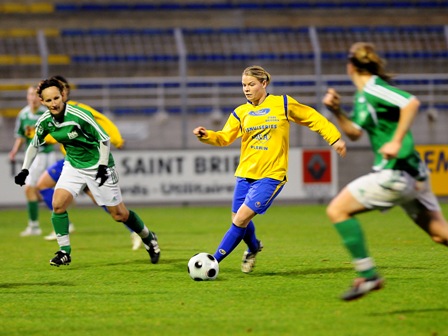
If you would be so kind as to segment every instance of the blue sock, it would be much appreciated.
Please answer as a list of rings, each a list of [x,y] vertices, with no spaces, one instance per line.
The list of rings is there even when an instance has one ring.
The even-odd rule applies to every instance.
[[[101,206],[106,213],[110,213],[106,206],[104,205]]]
[[[245,235],[244,235],[243,239],[245,243],[246,243],[249,249],[248,250],[255,253],[258,251],[259,247],[259,241],[256,237],[255,232],[255,227],[254,222],[250,221],[246,229]]]
[[[131,233],[135,232],[125,224],[123,222],[124,227]]]
[[[44,189],[39,191],[41,195],[43,200],[48,208],[52,211],[53,209],[52,202],[54,191],[54,189],[52,188],[47,188],[49,189]]]
[[[233,251],[236,246],[240,243],[244,236],[247,229],[239,227],[232,223],[231,227],[229,229],[224,236],[214,255],[214,256],[219,263],[222,260]]]

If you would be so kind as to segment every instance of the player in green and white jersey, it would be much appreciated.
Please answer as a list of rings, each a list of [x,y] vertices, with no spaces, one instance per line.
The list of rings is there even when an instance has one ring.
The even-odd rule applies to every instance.
[[[373,172],[351,182],[332,200],[327,209],[327,213],[341,237],[345,246],[350,253],[358,276],[353,285],[341,298],[347,301],[359,298],[371,291],[381,289],[384,281],[377,271],[373,260],[369,255],[361,227],[354,215],[375,209],[384,210],[397,205],[401,206],[412,220],[420,227],[437,243],[448,245],[448,225],[442,213],[437,199],[431,190],[427,168],[414,147],[414,142],[410,129],[418,110],[420,103],[416,97],[390,84],[390,76],[385,72],[384,63],[370,43],[358,42],[351,47],[348,59],[347,72],[357,89],[354,99],[353,113],[349,115],[343,112],[340,105],[340,96],[334,89],[330,88],[322,101],[335,116],[343,132],[352,140],[359,140],[364,130],[368,135],[374,155]]]
[[[63,83],[56,79],[51,78],[41,81],[37,90],[42,102],[48,109],[39,119],[36,124],[36,132],[26,152],[22,170],[15,178],[15,184],[24,185],[28,170],[40,146],[45,145],[45,136],[50,135],[58,142],[63,145],[66,151],[64,166],[60,177],[55,187],[53,202],[52,223],[57,236],[57,240],[60,250],[56,252],[56,256],[49,263],[54,266],[66,265],[71,262],[71,247],[69,233],[69,221],[67,208],[72,202],[87,186],[99,206],[106,206],[110,214],[115,221],[123,223],[140,236],[149,254],[152,263],[158,263],[160,251],[155,233],[150,231],[136,213],[126,207],[122,199],[113,157],[110,151],[110,138],[96,121],[90,112],[79,105],[66,102],[63,97],[64,88]]]
[[[39,212],[39,192],[37,187],[37,183],[40,176],[46,169],[56,161],[56,157],[53,145],[44,145],[40,147],[35,160],[30,168],[30,173],[26,181],[25,195],[27,200],[28,218],[28,224],[25,230],[20,233],[21,237],[39,235],[43,232],[40,227],[38,218]],[[16,119],[15,128],[14,132],[16,139],[12,148],[9,154],[9,158],[11,162],[15,162],[16,156],[23,144],[29,145],[35,134],[35,125],[38,119],[47,109],[41,103],[39,96],[37,95],[35,87],[30,86],[27,90],[27,103],[29,104],[20,111]]]
[[[58,75],[51,78],[61,81],[65,89],[63,96],[64,102],[70,101],[73,105],[78,105],[84,109],[88,110],[92,115],[96,121],[110,137],[110,143],[116,148],[122,148],[125,141],[116,125],[103,114],[89,106],[81,103],[76,102],[70,99],[70,94],[71,90],[68,81],[62,76]],[[44,202],[51,211],[53,210],[52,201],[53,200],[54,188],[62,172],[65,160],[63,159],[48,167],[47,169],[40,177],[38,181],[37,186]],[[131,233],[132,250],[138,250],[143,244],[141,237],[125,225],[124,225]],[[50,241],[57,240],[56,232],[53,229],[50,234],[44,237],[45,240]],[[73,233],[75,228],[73,223],[70,223],[69,228],[69,233]],[[84,191],[94,202],[94,200],[87,187]],[[65,150],[61,147],[63,153],[65,154]],[[103,205],[103,209],[107,210]]]

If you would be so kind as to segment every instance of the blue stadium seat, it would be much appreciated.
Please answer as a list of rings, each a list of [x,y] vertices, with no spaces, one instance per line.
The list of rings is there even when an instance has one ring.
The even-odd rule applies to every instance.
[[[69,3],[61,1],[55,3],[54,8],[55,12],[71,12],[80,11],[89,12],[106,11],[169,11],[188,10],[192,11],[211,10],[232,10],[236,9],[245,10],[286,10],[290,9],[313,10],[317,9],[334,10],[348,9],[353,10],[357,10],[369,8],[376,9],[395,9],[418,8],[448,8],[447,2],[443,0],[428,0],[424,1],[410,0],[322,0],[294,1],[283,0],[275,1],[246,0],[238,1],[213,1],[209,2],[205,1],[154,1],[150,3],[143,1],[133,1],[118,3],[108,2],[96,3],[80,3],[73,1]]]

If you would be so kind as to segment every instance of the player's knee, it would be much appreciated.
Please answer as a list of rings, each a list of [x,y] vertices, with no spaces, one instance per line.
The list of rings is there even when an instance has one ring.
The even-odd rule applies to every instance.
[[[127,221],[127,217],[129,216],[125,216],[125,214],[124,213],[120,213],[114,212],[116,213],[111,213],[112,218],[117,222],[123,222],[123,223]]]
[[[331,222],[334,224],[344,221],[350,218],[352,216],[343,209],[342,209],[337,206],[331,205],[331,204],[326,208],[326,213]]]
[[[61,214],[65,212],[66,211],[66,207],[58,202],[53,201],[52,204],[53,208],[53,212],[57,214]]]
[[[337,218],[338,218],[340,213],[338,209],[333,205],[331,204],[327,206],[326,211],[327,217],[333,222],[337,222]]]

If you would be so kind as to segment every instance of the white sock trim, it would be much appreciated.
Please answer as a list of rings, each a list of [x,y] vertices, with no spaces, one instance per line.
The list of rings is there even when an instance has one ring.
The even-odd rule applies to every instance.
[[[367,258],[359,259],[355,259],[353,262],[356,271],[359,272],[366,271],[371,269],[375,267],[375,264],[372,258],[368,257]]]
[[[57,234],[57,240],[58,244],[60,247],[65,246],[70,246],[70,240],[69,235],[59,236]]]
[[[28,222],[28,226],[32,228],[39,228],[39,221],[35,221],[29,220]]]
[[[143,229],[140,233],[137,234],[142,238],[147,238],[149,235],[149,230],[145,225]]]

